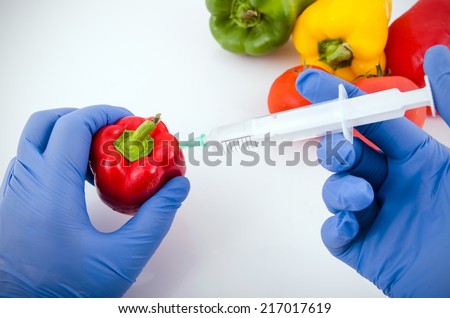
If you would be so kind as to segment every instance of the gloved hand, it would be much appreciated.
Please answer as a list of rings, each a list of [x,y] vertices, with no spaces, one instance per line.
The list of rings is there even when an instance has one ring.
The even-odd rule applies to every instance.
[[[342,134],[335,134],[322,140],[317,154],[324,167],[335,173],[324,183],[323,196],[325,204],[334,215],[325,221],[322,228],[322,239],[331,254],[355,269],[360,274],[372,282],[387,295],[393,297],[450,297],[450,173],[450,150],[407,119],[402,118],[358,127],[359,131],[380,148],[383,152],[377,152],[358,139],[352,145],[344,140]],[[432,86],[436,106],[443,119],[450,125],[450,50],[444,46],[436,46],[427,51],[424,67]],[[314,103],[336,98],[339,82],[344,84],[351,98],[365,93],[354,86],[327,74],[312,69],[300,74],[296,85],[301,94]],[[337,157],[331,158],[333,152],[329,150],[340,146]]]
[[[10,164],[0,190],[0,296],[13,297],[114,297],[123,295],[132,284],[155,251],[169,229],[176,212],[189,192],[189,182],[184,176],[172,179],[141,207],[137,214],[114,233],[99,233],[91,224],[86,210],[85,193],[85,182],[88,171],[88,159],[92,134],[105,125],[110,124],[131,113],[125,109],[108,106],[93,106],[81,109],[58,109],[39,112],[32,115],[25,127],[19,142],[17,156]]]

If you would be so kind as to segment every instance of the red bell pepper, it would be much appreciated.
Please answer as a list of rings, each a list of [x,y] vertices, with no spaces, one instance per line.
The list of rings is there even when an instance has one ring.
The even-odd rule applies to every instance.
[[[274,80],[270,88],[267,100],[269,112],[274,113],[304,106],[312,104],[297,91],[295,83],[299,74],[309,68],[321,69],[319,67],[306,65],[297,65],[285,71]]]
[[[166,182],[173,177],[184,175],[186,170],[185,161],[177,140],[170,132],[157,114],[154,118],[146,118],[131,116],[122,118],[114,124],[103,127],[94,135],[92,142],[89,163],[94,176],[95,184],[98,193],[103,202],[116,211],[127,214],[135,214],[140,206],[150,197]]]
[[[420,87],[424,87],[424,79],[423,62],[425,53],[427,49],[435,45],[440,44],[447,45],[450,49],[450,0],[419,0],[416,4],[393,22],[389,28],[388,41],[385,50],[387,61],[387,68],[390,69],[391,74],[401,76],[408,78],[414,82]]]

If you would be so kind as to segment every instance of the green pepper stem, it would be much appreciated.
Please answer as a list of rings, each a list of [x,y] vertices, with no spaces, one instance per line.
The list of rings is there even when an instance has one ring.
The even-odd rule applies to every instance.
[[[318,43],[319,60],[327,64],[335,70],[339,68],[350,66],[352,62],[353,58],[353,52],[351,46],[347,43],[340,39],[327,39]]]
[[[248,9],[248,10],[242,12],[241,15],[241,19],[247,20],[258,16],[258,12],[252,9]]]
[[[159,122],[161,114],[159,113],[151,120],[147,120],[142,123],[133,133],[129,138],[128,141],[132,142],[135,141],[143,141],[155,128],[157,123]]]
[[[139,159],[149,155],[152,151],[154,146],[154,141],[150,134],[155,128],[160,119],[160,114],[158,114],[151,120],[145,120],[135,131],[129,130],[125,130],[114,143],[116,150],[122,154],[125,158],[131,162],[137,161]]]
[[[255,27],[260,22],[261,16],[260,12],[254,9],[248,0],[233,0],[231,6],[231,11],[230,18],[239,26],[245,29]]]

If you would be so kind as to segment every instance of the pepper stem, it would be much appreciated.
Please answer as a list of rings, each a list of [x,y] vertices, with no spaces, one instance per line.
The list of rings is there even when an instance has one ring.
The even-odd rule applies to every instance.
[[[241,19],[247,20],[258,16],[258,12],[252,9],[248,9],[250,10],[243,11],[241,14]]]
[[[351,46],[347,43],[340,39],[327,39],[318,43],[319,60],[327,64],[335,70],[341,68],[346,67],[351,65],[353,58],[353,52]]]
[[[239,26],[246,29],[254,27],[260,22],[261,16],[260,12],[259,12],[252,7],[248,0],[233,0],[231,6],[231,11],[230,18]]]
[[[131,162],[137,161],[139,159],[149,155],[153,149],[154,145],[154,141],[150,134],[155,128],[160,119],[161,114],[157,114],[152,120],[147,120],[142,123],[136,130],[125,130],[114,143],[116,150],[122,154],[125,158]]]
[[[143,141],[150,133],[152,131],[155,129],[157,123],[159,122],[161,114],[159,113],[151,120],[147,120],[142,123],[132,134],[129,138],[128,140],[129,142],[138,141]]]

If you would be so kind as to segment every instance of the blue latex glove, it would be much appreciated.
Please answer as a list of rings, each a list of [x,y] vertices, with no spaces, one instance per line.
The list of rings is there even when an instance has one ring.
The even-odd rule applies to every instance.
[[[123,295],[136,279],[168,231],[177,210],[189,192],[189,181],[182,176],[171,180],[141,207],[137,214],[118,230],[112,233],[100,233],[91,224],[86,210],[85,193],[85,182],[88,171],[88,159],[92,134],[105,125],[112,124],[120,118],[131,114],[125,109],[108,106],[93,106],[81,109],[58,109],[39,112],[32,115],[25,127],[18,145],[17,157],[12,160],[0,189],[0,296],[17,297],[114,297]]]
[[[393,297],[450,297],[450,174],[450,150],[407,119],[402,118],[358,127],[359,131],[378,146],[383,152],[376,152],[358,139],[352,144],[344,142],[338,153],[346,163],[329,157],[332,151],[327,151],[326,143],[337,145],[344,140],[342,134],[336,134],[322,140],[322,146],[318,148],[318,156],[326,168],[335,173],[326,182],[323,188],[323,198],[327,207],[334,215],[323,224],[322,237],[324,244],[333,255],[353,268],[360,274],[372,282],[387,295]],[[450,124],[450,50],[444,46],[436,46],[427,51],[424,67],[432,85],[437,109],[446,123]],[[297,89],[314,103],[336,98],[338,84],[343,82],[351,98],[363,94],[359,89],[332,76],[316,70],[308,70],[298,77]]]

